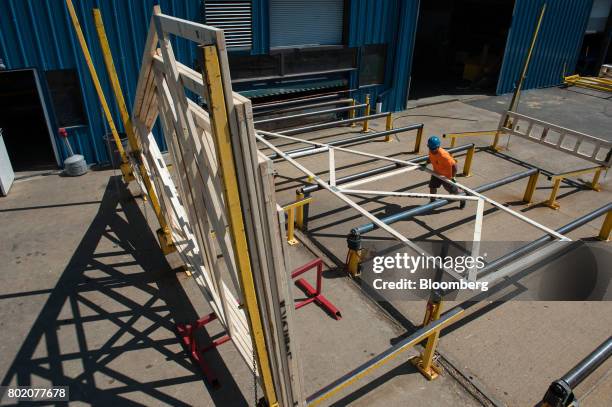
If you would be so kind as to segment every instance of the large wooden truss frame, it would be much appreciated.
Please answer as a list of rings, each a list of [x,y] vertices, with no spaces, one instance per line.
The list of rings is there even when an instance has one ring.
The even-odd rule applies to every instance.
[[[141,149],[130,153],[134,166],[141,162],[146,168],[169,228],[171,244],[194,277],[200,289],[221,323],[227,330],[238,352],[259,380],[269,406],[303,404],[297,346],[288,339],[293,337],[293,299],[289,286],[285,250],[283,245],[284,213],[275,202],[272,163],[257,149],[250,101],[232,91],[223,30],[165,15],[156,6],[150,23],[132,114],[132,121]],[[203,61],[203,72],[199,73],[176,61],[170,40],[172,35],[196,42]],[[167,144],[172,167],[164,159],[151,132],[158,117]],[[186,96],[186,88],[205,100],[206,110]],[[136,174],[142,188],[142,178]]]

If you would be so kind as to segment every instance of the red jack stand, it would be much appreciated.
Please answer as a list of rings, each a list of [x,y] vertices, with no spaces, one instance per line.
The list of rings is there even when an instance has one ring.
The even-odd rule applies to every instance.
[[[341,319],[341,313],[322,293],[322,278],[323,264],[322,259],[318,258],[309,262],[295,270],[291,273],[291,277],[294,278],[316,267],[317,271],[316,290],[303,278],[298,279],[295,283],[309,298],[296,303],[295,308],[296,310],[314,301],[335,319],[337,320]]]
[[[203,327],[210,322],[218,318],[214,312],[202,318],[198,320],[193,324],[176,324],[177,331],[184,345],[189,351],[191,357],[199,366],[206,380],[212,387],[216,388],[220,386],[217,378],[214,373],[206,363],[204,359],[204,353],[232,339],[226,334],[214,340],[208,345],[201,348],[198,345],[195,336],[196,329]]]

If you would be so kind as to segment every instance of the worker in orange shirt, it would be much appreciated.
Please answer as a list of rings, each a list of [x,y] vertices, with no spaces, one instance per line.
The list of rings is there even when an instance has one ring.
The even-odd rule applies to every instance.
[[[427,143],[429,150],[429,161],[432,165],[433,171],[438,175],[444,176],[456,183],[455,177],[457,172],[456,160],[444,149],[440,147],[441,143],[439,137],[433,136],[428,139]],[[459,194],[458,187],[432,175],[429,182],[430,194],[436,194],[437,189],[441,186],[451,194]],[[459,208],[461,209],[465,208],[466,200],[460,200]],[[431,198],[432,203],[436,198]]]

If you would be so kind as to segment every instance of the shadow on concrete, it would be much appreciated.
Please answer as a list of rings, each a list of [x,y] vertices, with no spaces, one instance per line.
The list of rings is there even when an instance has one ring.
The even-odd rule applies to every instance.
[[[175,322],[191,322],[198,316],[171,267],[167,262],[143,214],[123,183],[111,176],[96,215],[22,344],[20,349],[2,381],[2,385],[27,386],[47,381],[55,386],[69,386],[70,399],[98,405],[143,405],[132,398],[158,404],[191,405],[176,396],[185,393],[185,384],[192,386],[205,386],[201,375],[181,348],[174,327]],[[214,403],[220,405],[247,405],[246,401],[219,354],[214,349],[205,356],[223,385],[219,390],[208,390]],[[180,390],[171,386],[184,385]],[[201,336],[202,341],[211,340]]]

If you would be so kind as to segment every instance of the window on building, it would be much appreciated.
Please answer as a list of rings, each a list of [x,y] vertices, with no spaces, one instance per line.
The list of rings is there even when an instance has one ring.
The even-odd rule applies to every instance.
[[[343,41],[344,0],[269,0],[270,42],[270,47],[274,48],[279,47],[313,46],[328,45],[341,45]]]
[[[359,86],[384,84],[385,80],[386,59],[387,47],[386,45],[369,45],[361,48],[361,53],[359,71]]]
[[[213,0],[207,0],[204,2],[205,12],[205,20],[207,24],[224,30],[227,47],[229,49],[251,49],[252,45],[252,0],[239,0],[235,1]]]
[[[64,69],[60,70],[50,70],[45,72],[46,80],[57,122],[58,127],[66,127],[82,125],[86,125],[87,123],[81,92],[81,88],[77,72],[73,69]]]

